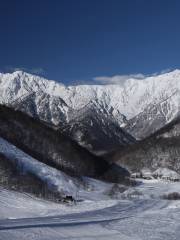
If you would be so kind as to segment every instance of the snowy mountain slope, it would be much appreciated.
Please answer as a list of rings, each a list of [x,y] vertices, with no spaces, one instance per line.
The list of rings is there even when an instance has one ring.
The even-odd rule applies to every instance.
[[[64,193],[56,191],[54,190],[56,189],[51,189],[47,182],[40,178],[31,171],[25,171],[23,168],[22,159],[18,162],[15,161],[15,158],[5,156],[4,154],[0,153],[0,188],[3,188],[19,192],[23,192],[32,196],[37,197],[42,199],[46,199],[57,202],[61,201],[63,199]],[[2,141],[1,144],[2,146]]]
[[[142,138],[148,135],[163,125],[168,123],[174,119],[179,114],[180,102],[180,70],[174,70],[174,71],[141,79],[141,80],[132,78],[127,80],[122,84],[116,85],[88,85],[68,86],[68,87],[53,81],[48,81],[43,78],[19,71],[11,74],[0,74],[0,101],[3,102],[16,105],[18,103],[27,96],[35,93],[36,96],[34,100],[36,108],[36,112],[42,117],[46,118],[48,121],[50,118],[52,123],[56,124],[60,123],[59,117],[68,123],[69,119],[69,113],[72,109],[79,110],[88,105],[91,101],[95,101],[105,108],[118,122],[119,126],[125,127],[131,133],[139,138]],[[146,126],[147,130],[141,131],[138,133],[141,126]],[[45,106],[48,106],[48,110],[44,110]],[[53,111],[55,116],[52,115]],[[41,109],[41,103],[43,107]],[[161,119],[163,123],[161,124]]]
[[[104,200],[109,200],[113,197],[107,194],[113,186],[113,183],[102,182],[102,181],[85,177],[78,178],[72,177],[68,175],[63,172],[49,166],[41,162],[27,154],[7,141],[0,137],[0,193],[5,186],[6,189],[28,193],[32,195],[54,201],[59,203],[62,198],[68,195],[74,197],[74,199],[89,200],[89,201]],[[0,210],[0,218],[1,216],[1,208]]]
[[[80,181],[77,180],[54,168],[50,167],[45,164],[38,161],[22,151],[2,138],[0,138],[0,153],[2,154],[10,161],[19,168],[19,171],[26,173],[30,173],[38,177],[42,181],[46,183],[49,188],[50,189],[55,192],[60,193],[62,197],[65,195],[71,195],[75,197],[78,187],[80,187]],[[29,188],[31,187],[33,186],[29,186]]]
[[[137,138],[145,138],[175,119],[179,116],[180,116],[180,104],[179,106],[180,100],[180,91],[177,89],[174,94],[158,103],[154,104],[154,103],[149,104],[142,112],[133,118],[129,120],[128,125],[125,126],[125,130],[126,130],[131,133],[131,134]]]
[[[46,122],[62,128],[69,120],[69,118],[68,120],[70,113],[72,116],[73,109],[70,108],[61,98],[57,96],[53,96],[40,90],[40,91],[35,92],[17,100],[10,104],[13,108],[18,109],[26,113],[31,116],[41,120],[46,121]]]

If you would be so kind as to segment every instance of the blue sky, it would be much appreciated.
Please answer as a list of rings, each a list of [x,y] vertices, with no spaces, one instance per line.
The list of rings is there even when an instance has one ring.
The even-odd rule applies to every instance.
[[[95,77],[106,76],[136,74],[149,74],[170,69],[180,68],[180,1],[176,0],[0,0],[0,71],[11,71],[14,69],[21,69],[43,75],[48,78],[57,80],[68,84],[73,82],[90,81]]]

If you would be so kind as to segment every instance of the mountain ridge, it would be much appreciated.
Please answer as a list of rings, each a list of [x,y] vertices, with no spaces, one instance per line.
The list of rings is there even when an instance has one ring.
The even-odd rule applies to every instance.
[[[98,111],[97,106],[98,104],[108,112],[109,114],[110,123],[116,119],[116,124],[130,134],[136,138],[142,139],[150,135],[157,130],[170,122],[178,116],[180,111],[180,70],[177,69],[168,73],[146,77],[143,79],[135,79],[131,78],[126,80],[123,84],[112,85],[84,85],[66,86],[60,83],[20,71],[9,74],[0,74],[0,101],[8,105],[14,102],[19,98],[27,94],[31,95],[33,93],[37,95],[34,100],[35,106],[38,110],[38,116],[47,114],[44,112],[47,104],[50,118],[49,121],[56,125],[64,123],[68,123],[71,110],[78,111],[93,101],[99,103],[94,107],[96,113]],[[58,116],[53,117],[52,111],[53,112]],[[28,104],[26,101],[24,105]],[[145,125],[144,129],[141,128]]]

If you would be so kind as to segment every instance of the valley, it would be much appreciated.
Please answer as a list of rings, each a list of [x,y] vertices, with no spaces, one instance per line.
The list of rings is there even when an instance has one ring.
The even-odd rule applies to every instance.
[[[180,123],[179,116],[180,70],[140,79],[129,79],[121,85],[87,85],[67,86],[44,78],[20,71],[9,74],[0,74],[0,204],[0,239],[33,239],[38,240],[51,239],[125,239],[162,240],[178,239],[179,232],[180,202]]]

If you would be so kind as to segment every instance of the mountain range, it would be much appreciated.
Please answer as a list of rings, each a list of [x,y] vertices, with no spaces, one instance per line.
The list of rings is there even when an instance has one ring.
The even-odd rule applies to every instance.
[[[62,131],[64,134],[69,136],[82,146],[97,154],[113,151],[119,146],[123,146],[134,143],[138,139],[144,139],[179,116],[180,80],[180,70],[174,70],[174,71],[141,79],[136,79],[130,78],[121,84],[115,85],[88,85],[66,86],[58,82],[48,80],[44,78],[20,71],[17,71],[11,74],[0,74],[0,102],[23,111],[34,117],[38,118],[51,124]]]

